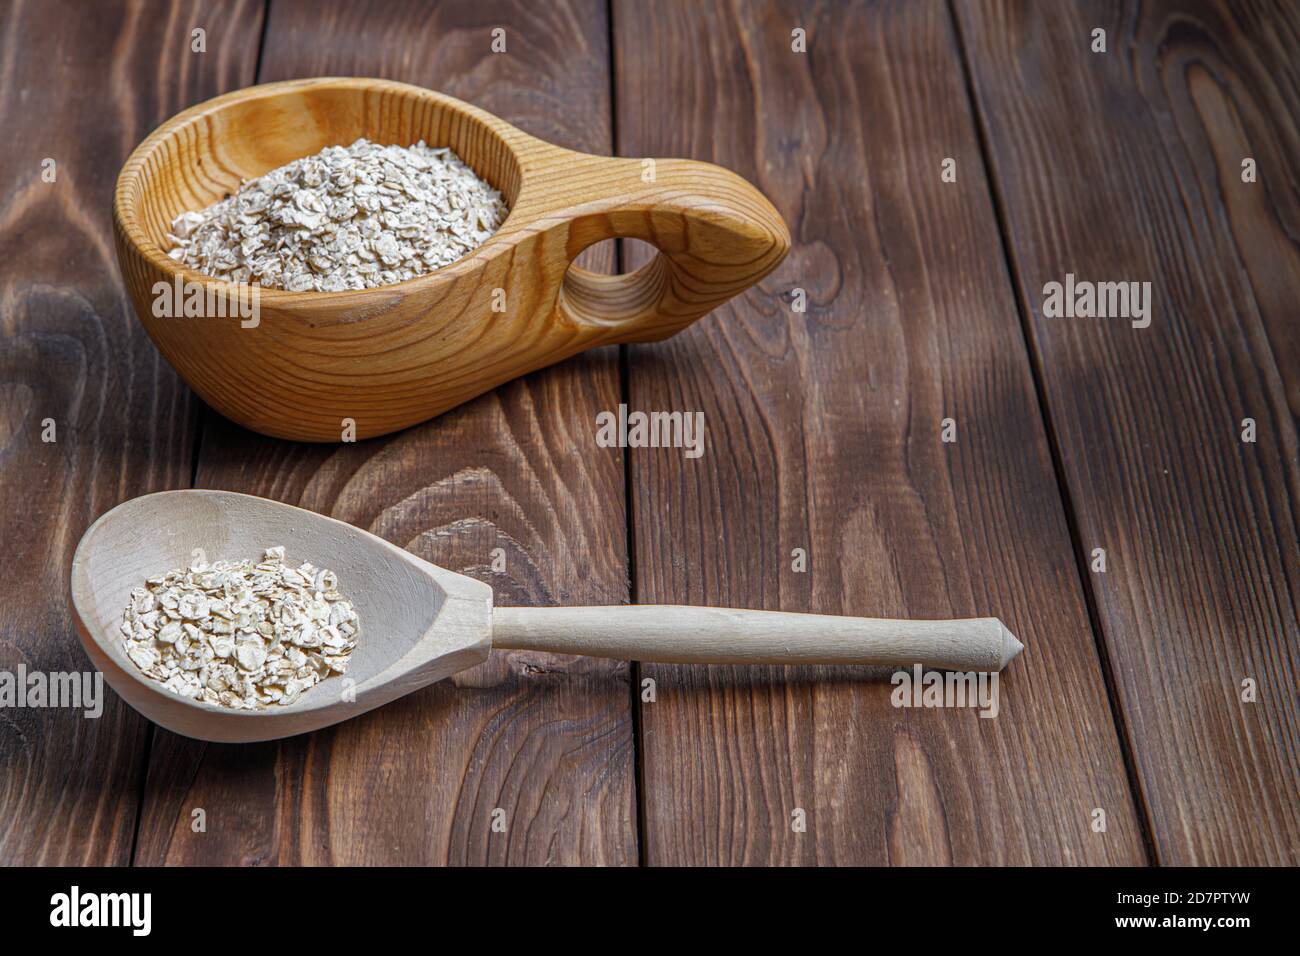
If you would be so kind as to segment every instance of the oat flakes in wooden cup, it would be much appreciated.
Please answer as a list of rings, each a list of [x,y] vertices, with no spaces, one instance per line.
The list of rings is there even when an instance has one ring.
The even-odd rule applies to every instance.
[[[161,125],[132,153],[119,176],[114,201],[115,238],[120,265],[136,312],[164,356],[207,403],[232,420],[263,434],[304,441],[339,441],[350,419],[357,439],[380,435],[424,421],[517,376],[599,345],[660,340],[672,335],[771,273],[789,251],[790,235],[779,214],[760,192],[731,171],[698,161],[603,158],[552,146],[471,105],[419,87],[379,79],[325,78],[268,84],[237,91],[193,107]],[[248,290],[182,266],[168,257],[170,227],[178,215],[207,208],[255,177],[331,146],[346,146],[362,137],[378,144],[446,146],[503,196],[510,213],[497,231],[468,255],[429,274],[373,289],[325,293],[256,289],[256,324],[238,318],[248,313]],[[661,251],[651,262],[626,276],[601,276],[570,265],[592,243],[614,237],[646,240]],[[158,304],[162,289],[202,293],[209,317],[170,316]]]

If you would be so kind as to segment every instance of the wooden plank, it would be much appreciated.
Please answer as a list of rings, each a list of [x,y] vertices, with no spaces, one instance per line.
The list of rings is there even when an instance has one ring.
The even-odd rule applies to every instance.
[[[1180,130],[1199,135],[1187,158],[1195,160],[1196,181],[1219,203],[1217,228],[1231,233],[1242,265],[1249,275],[1251,288],[1293,419],[1300,419],[1300,248],[1295,241],[1300,221],[1300,112],[1296,106],[1300,91],[1296,52],[1300,47],[1300,12],[1294,4],[1256,3],[1229,6],[1208,22],[1212,31],[1223,25],[1224,35],[1210,34],[1225,47],[1223,54],[1190,70],[1186,94],[1171,102]],[[1256,162],[1256,183],[1244,183],[1242,163],[1247,156]]]
[[[122,291],[112,242],[111,199],[116,176],[127,155],[155,124],[192,103],[249,81],[262,13],[260,1],[216,4],[112,3],[17,2],[5,4],[0,55],[0,117],[7,135],[0,163],[0,425],[0,538],[6,543],[5,573],[0,582],[0,671],[90,672],[66,606],[67,573],[79,536],[94,518],[127,497],[191,483],[196,404],[148,339]],[[102,715],[93,720],[70,708],[5,707],[0,714],[0,864],[124,865],[130,858],[149,726],[104,686]],[[207,53],[191,53],[190,30],[207,29]],[[42,178],[45,161],[53,160],[54,182]],[[55,442],[43,441],[52,418]]]
[[[762,188],[789,222],[797,245],[783,267],[754,291],[667,344],[632,349],[628,365],[631,405],[642,410],[704,410],[708,450],[695,462],[670,449],[632,453],[635,599],[894,617],[1000,616],[1028,648],[1002,677],[1000,716],[981,720],[972,710],[895,710],[887,677],[847,669],[642,667],[657,683],[658,701],[641,706],[645,853],[651,863],[995,864],[1142,863],[1144,852],[1008,280],[948,13],[940,4],[618,4],[615,8],[619,148],[625,155],[683,155],[727,164]],[[956,158],[957,182],[940,181],[943,158]],[[792,313],[793,288],[807,290],[807,313]],[[794,28],[807,31],[808,53],[792,52]],[[807,550],[808,572],[791,570],[794,548]],[[957,443],[940,441],[944,418],[956,421]],[[1105,833],[1090,829],[1095,807],[1108,814]],[[792,813],[805,810],[808,831],[794,833]]]
[[[637,860],[632,735],[626,664],[498,652],[488,664],[337,728],[277,744],[233,747],[202,745],[160,732],[150,772],[139,859],[153,863],[625,863]],[[511,384],[421,427],[363,444],[308,446],[263,439],[209,415],[197,484],[275,497],[358,524],[442,566],[476,575],[496,587],[499,603],[621,603],[627,596],[623,463],[618,455],[587,455],[596,411],[617,406],[619,390],[617,353],[606,349]],[[610,144],[606,7],[595,0],[536,5],[504,2],[369,5],[275,1],[265,40],[262,81],[328,74],[390,77],[438,89],[479,105],[541,137],[575,148],[607,152]],[[505,27],[507,53],[491,53],[491,29]],[[197,807],[207,810],[207,833],[192,833],[191,817]],[[505,572],[493,574],[490,554],[497,547],[505,552]],[[505,811],[506,833],[490,829],[497,807]]]
[[[1294,241],[1297,200],[1297,47],[1300,13],[1293,5],[1162,2],[1137,5],[1101,3],[1053,6],[983,3],[957,6],[1016,269],[1084,553],[1106,549],[1107,571],[1089,576],[1159,860],[1167,864],[1294,864],[1300,860],[1300,545],[1297,540],[1296,331],[1300,261]],[[1153,306],[1149,328],[1121,319],[1044,318],[1044,286],[1069,274],[1088,281],[1150,281]],[[1243,156],[1259,161],[1259,182],[1241,182]],[[1105,29],[1109,53],[1090,52],[1093,29]],[[1258,701],[1243,703],[1241,684],[1247,677],[1258,684]],[[1289,409],[1279,368],[1289,361],[1293,401]],[[1242,421],[1257,420],[1257,442],[1241,441]]]

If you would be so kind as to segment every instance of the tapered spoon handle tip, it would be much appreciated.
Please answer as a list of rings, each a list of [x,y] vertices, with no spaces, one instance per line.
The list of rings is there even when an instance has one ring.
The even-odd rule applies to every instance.
[[[999,669],[1004,668],[1023,651],[1024,646],[1008,628],[999,620],[1002,631],[1001,640],[1001,660]]]

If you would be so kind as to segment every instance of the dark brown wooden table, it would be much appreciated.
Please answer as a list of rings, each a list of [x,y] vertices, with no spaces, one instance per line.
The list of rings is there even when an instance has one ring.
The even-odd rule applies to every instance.
[[[1300,7],[1287,2],[678,2],[478,0],[376,3],[238,0],[187,3],[9,1],[0,12],[0,540],[0,670],[85,670],[66,604],[68,561],[85,526],[118,501],[154,490],[198,486],[268,495],[356,523],[434,562],[489,580],[505,603],[693,603],[882,616],[1001,616],[1028,647],[1002,678],[1000,714],[893,708],[887,678],[846,669],[682,667],[499,653],[486,665],[353,722],[275,745],[209,746],[156,729],[111,695],[97,721],[66,709],[0,708],[0,862],[106,864],[491,863],[1292,864],[1300,863],[1300,445]],[[190,104],[254,82],[333,74],[391,77],[449,92],[562,146],[633,156],[688,156],[728,165],[761,187],[789,222],[796,246],[778,273],[671,342],[596,352],[518,381],[421,427],[366,443],[310,447],[251,435],[203,408],[153,348],[124,297],[110,238],[110,198],[120,163],[153,126]],[[623,401],[635,408],[705,411],[707,453],[597,448],[594,417]],[[1066,277],[1151,282],[1152,321],[1044,317],[1043,285]],[[615,249],[596,248],[591,260],[613,272]],[[506,53],[490,50],[495,27],[506,29]],[[206,30],[206,53],[191,52],[193,29]]]

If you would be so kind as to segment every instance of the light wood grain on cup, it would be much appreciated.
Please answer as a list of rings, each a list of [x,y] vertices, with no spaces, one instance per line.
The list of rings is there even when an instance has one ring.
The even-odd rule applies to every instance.
[[[120,175],[113,203],[118,258],[136,311],[160,350],[202,398],[227,417],[267,435],[309,441],[340,441],[344,419],[353,419],[358,439],[383,434],[426,420],[504,382],[597,345],[659,339],[672,335],[761,279],[779,264],[790,246],[789,231],[769,202],[740,176],[707,163],[679,160],[643,161],[592,156],[549,145],[472,106],[420,87],[374,79],[315,79],[254,86],[198,105],[162,125],[135,150]],[[257,326],[248,328],[236,318],[155,317],[156,283],[194,282],[228,300],[237,287],[179,266],[165,254],[167,225],[181,212],[203,208],[237,190],[241,182],[331,145],[348,144],[363,136],[378,143],[448,145],[506,198],[511,211],[501,230],[469,256],[425,276],[373,290],[321,294],[259,289]],[[653,266],[628,276],[601,277],[569,268],[579,253],[595,242],[616,237],[643,239],[662,251]]]

